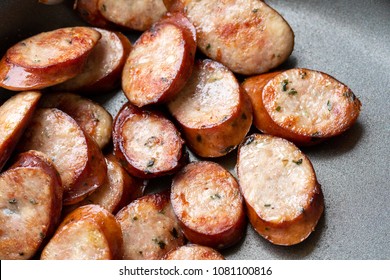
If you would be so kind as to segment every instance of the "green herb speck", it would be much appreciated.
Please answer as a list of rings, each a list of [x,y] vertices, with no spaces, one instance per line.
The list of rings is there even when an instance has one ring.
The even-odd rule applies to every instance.
[[[216,200],[214,199],[219,199],[222,197],[217,193],[215,194],[210,196],[211,199]]]
[[[289,82],[286,78],[285,81],[284,79],[281,83],[283,92],[284,91],[287,91],[287,86]]]
[[[298,92],[293,88],[287,93],[290,95],[296,95]]]
[[[10,204],[16,204],[17,202],[16,198],[13,198],[8,201]]]
[[[298,161],[292,160],[292,162],[298,165],[301,165],[303,161],[302,157],[301,159],[297,160]]]
[[[275,110],[279,112],[281,111],[281,106],[277,106]]]

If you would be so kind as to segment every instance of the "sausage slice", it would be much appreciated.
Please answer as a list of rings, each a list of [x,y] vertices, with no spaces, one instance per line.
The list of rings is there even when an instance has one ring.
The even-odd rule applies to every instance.
[[[269,81],[264,87],[262,97],[265,109],[274,122],[281,127],[293,133],[305,136],[319,138],[325,138],[339,135],[353,125],[356,121],[360,113],[361,103],[351,90],[347,86],[328,75],[321,72],[308,69],[295,68],[282,72]]]
[[[115,119],[114,124],[113,131],[114,153],[126,170],[133,176],[143,178],[151,178],[171,174],[175,172],[184,165],[187,159],[187,154],[185,151],[184,143],[179,132],[171,121],[161,113],[157,111],[148,110],[139,108],[127,103],[121,109]]]
[[[41,92],[31,91],[29,92],[24,92],[16,94],[0,106],[0,170],[2,169],[10,156],[32,117],[39,100],[41,96]]]
[[[128,38],[119,32],[115,32],[99,28],[95,28],[102,36],[101,38],[91,52],[81,73],[75,77],[60,84],[54,87],[55,90],[60,91],[74,91],[82,93],[95,94],[111,91],[120,85],[120,80],[123,67],[132,47]]]
[[[177,248],[169,252],[165,255],[163,259],[168,260],[225,260],[224,256],[213,248],[208,247],[196,244],[188,244]]]
[[[81,200],[99,187],[105,182],[107,171],[107,167],[101,151],[93,139],[79,127],[75,120],[65,113],[55,108],[37,109],[28,128],[27,128],[18,148],[20,151],[33,150],[38,150],[48,155],[54,163],[60,174],[62,180],[64,192],[63,201],[64,205],[73,204]]]
[[[107,179],[105,183],[82,201],[76,204],[67,206],[64,212],[69,213],[73,210],[81,206],[89,204],[97,204],[114,214],[129,203],[143,195],[144,186],[142,181],[129,175],[123,168],[113,155],[106,156],[107,172]]]
[[[313,141],[312,137],[301,135],[298,134],[283,128],[276,124],[270,116],[265,108],[262,97],[263,89],[266,84],[273,78],[277,75],[281,73],[281,71],[275,72],[267,73],[250,77],[244,80],[242,87],[248,95],[251,101],[252,106],[253,110],[253,123],[255,127],[265,134],[269,134],[283,138],[293,142],[297,145],[302,146],[310,145],[319,143],[319,141]],[[280,111],[282,107],[278,106],[275,110]]]
[[[162,0],[98,0],[98,6],[99,10],[103,17],[112,22],[120,26],[133,30],[144,31],[151,27],[153,23],[160,19],[166,12],[166,9],[164,5]]]
[[[123,245],[122,235],[120,226],[113,215],[103,208],[97,205],[86,205],[76,209],[67,216],[58,228],[55,234],[43,250],[41,256],[41,260],[99,260],[122,259]]]
[[[172,209],[169,198],[169,194],[165,193],[157,193],[144,196],[134,201],[122,209],[117,213],[116,218],[120,224],[122,229],[124,245],[124,259],[136,259],[140,260],[153,259],[161,259],[167,252],[184,244],[184,238]]]
[[[95,140],[99,147],[102,149],[107,146],[111,139],[112,127],[113,119],[110,113],[103,107],[99,104],[89,99],[73,93],[52,93],[44,95],[46,97],[40,100],[40,107],[47,108],[57,108],[71,116],[84,131]]]
[[[220,62],[225,65],[232,71],[240,74],[249,75],[264,73],[284,62],[292,52],[294,45],[294,34],[291,28],[284,18],[276,11],[262,1],[258,0],[238,0],[216,1],[181,0],[165,0],[166,4],[170,11],[183,11],[197,29],[197,45],[202,52],[212,59]]]
[[[231,71],[220,63],[208,59],[195,62],[192,75],[184,88],[168,105],[169,110],[181,127],[187,143],[192,150],[196,154],[202,157],[218,157],[223,156],[230,152],[238,146],[250,129],[252,122],[252,110],[249,98],[240,87],[235,77]]]
[[[59,221],[62,204],[62,190],[61,179],[53,164],[41,153],[34,151],[29,151],[19,156],[12,167],[0,175],[0,259],[30,259],[35,255],[43,244],[46,238],[51,236]]]
[[[142,34],[135,44],[134,47],[127,60],[122,75],[122,87],[125,94],[129,101],[140,108],[145,105],[165,102],[173,97],[181,90],[191,74],[196,50],[195,34],[195,30],[191,23],[181,14],[177,13],[169,16],[159,21],[150,29]]]
[[[9,48],[0,62],[0,86],[10,90],[28,90],[45,88],[65,81],[77,75],[82,69],[89,54],[102,35],[97,31],[88,27],[68,27],[38,34],[26,39]]]
[[[102,28],[110,28],[114,27],[114,24],[107,20],[103,17],[99,10],[98,5],[99,0],[75,0],[73,7],[82,19],[86,22],[93,26],[99,27]]]
[[[197,161],[189,164],[182,169],[173,179],[171,191],[171,202],[175,213],[186,237],[190,242],[219,249],[225,248],[237,243],[243,237],[246,224],[243,201],[236,179],[226,170],[221,166],[216,163],[204,161]]]
[[[309,159],[292,143],[284,139],[269,135],[253,134],[246,138],[239,148],[237,166],[237,173],[241,190],[246,203],[249,220],[256,231],[267,240],[278,245],[293,245],[301,242],[307,238],[314,229],[324,210],[324,200],[321,188],[317,181],[315,172]]]

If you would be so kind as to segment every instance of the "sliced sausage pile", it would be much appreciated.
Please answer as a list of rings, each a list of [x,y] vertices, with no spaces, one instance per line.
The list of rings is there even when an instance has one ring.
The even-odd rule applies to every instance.
[[[258,234],[275,245],[290,246],[304,241],[316,227],[325,207],[323,192],[312,163],[298,147],[317,144],[342,133],[353,126],[359,116],[361,104],[350,88],[326,73],[304,68],[274,70],[289,58],[294,46],[294,34],[290,26],[279,13],[260,0],[195,1],[173,0],[126,1],[98,0],[90,1],[76,0],[73,8],[89,26],[65,27],[35,35],[11,46],[0,61],[0,86],[15,93],[0,106],[0,259],[207,259],[224,260],[224,248],[236,246],[244,239],[248,221]],[[109,93],[121,87],[126,101],[115,115],[111,115],[93,96]],[[236,177],[221,165],[227,155],[236,157]],[[129,30],[141,31],[139,38],[132,44],[126,36]],[[167,179],[170,185],[154,191],[149,185],[151,181],[163,184]],[[41,1],[52,4],[57,1]]]

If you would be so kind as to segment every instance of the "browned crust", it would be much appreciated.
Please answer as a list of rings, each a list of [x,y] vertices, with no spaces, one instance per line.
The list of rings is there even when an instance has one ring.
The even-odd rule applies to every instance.
[[[196,244],[187,244],[170,251],[161,259],[166,260],[182,260],[186,259],[177,255],[178,254],[184,249],[185,250],[193,251],[193,257],[195,258],[186,258],[188,260],[225,260],[225,258],[221,253],[210,247],[200,245]],[[183,253],[186,254],[186,252]]]
[[[61,242],[61,236],[68,228],[77,223],[83,220],[87,220],[94,225],[102,232],[106,239],[110,252],[110,259],[122,259],[123,253],[123,242],[122,233],[120,225],[112,214],[103,208],[97,205],[86,205],[76,209],[68,215],[65,218],[59,226],[52,240],[48,244],[49,246],[52,241],[55,245],[55,242]],[[41,259],[46,259],[50,256],[45,247],[42,253]],[[75,244],[69,244],[69,246],[75,246]]]
[[[36,67],[32,65],[24,64],[15,62],[13,57],[16,56],[14,49],[17,45],[15,45],[9,49],[0,61],[0,86],[1,86],[9,90],[19,91],[17,90],[34,90],[41,89],[58,84],[76,76],[77,74],[81,72],[88,57],[93,48],[101,37],[100,33],[90,28],[96,38],[91,39],[89,43],[86,43],[82,30],[86,30],[87,27],[75,27],[73,28],[80,31],[74,35],[74,40],[76,40],[83,43],[84,49],[77,57],[65,59],[61,62],[56,62],[54,61],[45,66]],[[66,28],[63,28],[52,31],[53,36],[59,36],[59,38]],[[19,44],[23,44],[23,41],[18,43]]]
[[[175,158],[176,163],[171,169],[167,170],[161,170],[157,172],[152,172],[141,170],[134,166],[134,159],[131,158],[126,154],[124,144],[124,139],[122,134],[122,130],[123,126],[126,122],[130,120],[133,115],[146,114],[153,114],[159,118],[163,118],[169,121],[161,112],[154,110],[147,110],[141,109],[135,106],[128,102],[129,103],[124,104],[115,118],[113,128],[113,137],[114,153],[115,157],[119,160],[120,164],[132,175],[139,178],[153,178],[171,174],[175,173],[178,170],[188,161],[188,155],[185,150],[184,142],[181,137],[179,131],[176,131],[178,144],[182,147],[178,152]]]
[[[240,99],[239,104],[233,113],[224,122],[208,126],[204,126],[197,128],[189,127],[179,122],[179,123],[182,128],[187,144],[193,152],[195,152],[198,156],[210,158],[223,156],[231,152],[239,145],[250,129],[253,117],[252,108],[250,100],[245,92],[240,87]]]
[[[269,115],[263,103],[262,95],[264,86],[273,78],[277,75],[281,73],[281,70],[276,72],[266,73],[248,78],[242,83],[242,87],[249,97],[250,98],[253,110],[253,123],[255,127],[263,133],[272,135],[287,139],[287,140],[291,141],[300,146],[306,146],[316,144],[321,141],[313,141],[313,138],[306,136],[297,134],[283,128],[276,124]]]
[[[30,121],[37,106],[39,100],[41,96],[41,92],[23,92],[25,93],[20,93],[12,97],[2,104],[0,108],[0,114],[4,114],[3,110],[4,110],[5,106],[20,106],[19,99],[27,95],[32,95],[29,108],[26,109],[25,114],[19,123],[15,128],[12,133],[5,138],[4,142],[0,143],[0,171],[4,166],[11,155],[23,133],[25,129],[28,125]],[[9,125],[7,124],[0,124],[0,128],[4,125]]]

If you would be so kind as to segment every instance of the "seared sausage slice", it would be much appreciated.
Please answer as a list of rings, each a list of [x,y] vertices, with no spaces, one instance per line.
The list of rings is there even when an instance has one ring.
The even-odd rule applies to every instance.
[[[26,39],[9,48],[0,62],[0,86],[10,90],[28,90],[45,88],[65,81],[77,75],[82,69],[89,54],[102,35],[97,31],[91,28],[85,27],[69,27],[67,28],[62,28],[47,32],[41,33]]]
[[[120,26],[133,30],[144,31],[151,27],[153,23],[160,19],[166,12],[166,9],[164,5],[162,0],[98,0],[98,6],[99,10],[103,17],[112,22]]]
[[[202,52],[212,59],[220,62],[228,67],[231,71],[246,75],[251,75],[264,73],[284,62],[292,52],[294,45],[294,34],[290,26],[280,14],[262,1],[256,0],[237,0],[215,1],[181,0],[167,0],[166,3],[170,11],[183,11],[196,28],[197,32],[197,42],[198,46]]]
[[[0,175],[0,259],[30,259],[39,251],[46,237],[50,237],[59,221],[62,204],[62,190],[61,179],[53,164],[41,153],[34,151],[30,151],[19,156],[12,167]]]
[[[45,95],[45,97],[40,100],[39,106],[46,108],[57,108],[71,116],[83,130],[93,138],[101,149],[107,146],[111,139],[112,127],[113,119],[110,113],[103,107],[99,104],[87,98],[71,93],[51,93]]]
[[[262,133],[277,136],[288,140],[293,142],[297,145],[302,146],[310,145],[318,143],[320,141],[313,141],[312,137],[305,136],[294,133],[288,130],[281,127],[275,123],[269,115],[267,111],[264,106],[262,96],[264,86],[274,77],[280,73],[280,71],[253,76],[248,78],[242,83],[242,87],[248,95],[251,101],[252,106],[253,110],[253,122],[254,126],[262,132]],[[282,107],[276,107],[275,110],[280,111]]]
[[[24,92],[16,94],[0,106],[0,170],[2,169],[10,156],[23,133],[30,121],[41,96],[41,92],[32,91],[30,92]]]
[[[139,108],[127,103],[121,109],[115,119],[114,124],[113,131],[114,153],[126,170],[135,177],[146,178],[151,178],[171,174],[175,172],[184,165],[187,159],[187,153],[185,153],[184,142],[174,124],[161,113],[157,111],[148,110]]]
[[[232,72],[220,63],[207,59],[205,60],[196,62],[194,68],[192,75],[184,88],[168,105],[169,110],[178,122],[181,127],[187,143],[194,153],[202,157],[219,157],[225,155],[237,147],[250,129],[252,122],[252,110],[249,98],[243,91],[237,81]]]
[[[243,199],[240,193],[239,186],[235,178],[226,170],[221,166],[216,163],[204,161],[197,161],[189,164],[182,169],[173,179],[171,191],[171,201],[173,209],[186,238],[193,243],[220,249],[234,245],[243,237],[246,224],[244,209]]]
[[[103,17],[99,10],[98,5],[99,0],[76,0],[73,7],[84,21],[94,26],[102,28],[111,28],[115,25]]]
[[[124,259],[161,259],[167,252],[184,244],[184,238],[172,209],[168,193],[156,193],[144,196],[134,201],[119,211],[116,217],[121,226],[124,244]]]
[[[264,86],[262,97],[265,109],[274,122],[281,127],[294,133],[305,136],[319,138],[325,138],[335,136],[340,134],[352,126],[356,121],[360,113],[361,103],[351,90],[345,85],[327,74],[313,70],[296,68],[285,71],[276,76]]]
[[[120,80],[123,67],[132,47],[128,38],[119,32],[115,32],[99,28],[95,28],[102,36],[94,48],[91,52],[83,69],[82,72],[75,77],[60,84],[54,87],[55,90],[62,91],[74,91],[82,93],[94,94],[108,92],[120,85]]]
[[[113,155],[106,156],[107,172],[107,181],[100,187],[82,201],[76,204],[65,207],[64,212],[69,213],[73,210],[81,206],[89,204],[97,204],[114,214],[131,202],[143,195],[144,186],[142,181],[129,175],[123,168]]]
[[[225,260],[224,256],[213,248],[208,247],[196,244],[187,244],[170,251],[165,255],[163,259],[166,260]]]
[[[49,109],[37,109],[30,124],[20,142],[18,149],[22,151],[31,150],[38,150],[48,155],[54,163],[60,174],[62,180],[64,192],[63,199],[64,205],[73,204],[80,201],[103,184],[106,178],[107,168],[104,157],[101,151],[94,140],[80,128],[76,121],[67,114],[55,108]]]
[[[177,13],[169,16],[156,23],[152,28],[142,34],[135,44],[126,62],[122,75],[122,88],[127,98],[136,106],[141,107],[150,104],[161,103],[165,102],[175,96],[183,87],[190,76],[194,62],[196,48],[195,35],[195,30],[191,23],[181,14]]]
[[[86,205],[76,209],[67,216],[58,228],[55,234],[45,247],[41,255],[41,259],[46,260],[99,260],[122,259],[123,249],[123,240],[120,226],[113,215],[103,208],[97,205]]]
[[[278,245],[293,245],[301,242],[307,238],[314,229],[324,210],[324,200],[321,188],[317,181],[315,172],[310,161],[293,143],[281,138],[267,135],[254,134],[247,137],[239,148],[237,166],[237,173],[241,190],[246,203],[249,220],[256,231],[267,240]]]

